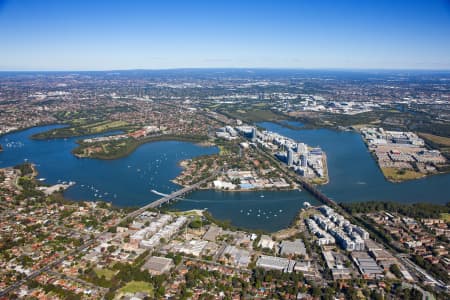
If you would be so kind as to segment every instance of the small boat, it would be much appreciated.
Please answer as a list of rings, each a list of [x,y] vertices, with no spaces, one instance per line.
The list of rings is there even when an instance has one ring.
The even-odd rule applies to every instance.
[[[261,199],[262,198],[266,197],[264,195],[260,195]]]

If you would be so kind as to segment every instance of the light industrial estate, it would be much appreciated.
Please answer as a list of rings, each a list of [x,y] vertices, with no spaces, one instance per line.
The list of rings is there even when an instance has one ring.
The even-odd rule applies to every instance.
[[[447,160],[438,150],[430,150],[426,148],[424,140],[412,132],[392,131],[385,130],[382,128],[362,128],[361,132],[368,145],[369,149],[373,152],[385,177],[390,180],[397,181],[419,178],[431,174],[437,173],[449,164]]]

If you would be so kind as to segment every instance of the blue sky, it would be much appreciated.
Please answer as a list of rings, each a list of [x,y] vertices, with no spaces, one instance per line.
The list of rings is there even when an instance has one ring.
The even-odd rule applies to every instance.
[[[330,68],[422,69],[450,69],[450,1],[432,0],[337,0],[331,1],[309,0],[286,1],[244,0],[177,1],[67,0],[0,0],[0,70],[83,70],[144,69],[207,67]]]

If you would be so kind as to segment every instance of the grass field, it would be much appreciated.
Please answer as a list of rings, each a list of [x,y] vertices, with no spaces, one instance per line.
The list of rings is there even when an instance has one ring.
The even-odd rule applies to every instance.
[[[410,170],[401,170],[394,168],[382,168],[382,171],[384,175],[388,180],[395,181],[400,181],[411,180],[421,178],[425,175],[424,174]]]
[[[141,292],[148,293],[150,298],[153,296],[153,286],[149,283],[142,281],[133,281],[129,282],[123,287],[119,290],[119,292],[126,293],[132,293]]]
[[[267,106],[267,103],[257,103],[252,106],[256,107],[260,107],[258,108],[265,107]]]
[[[441,215],[441,219],[443,219],[446,223],[450,223],[450,213],[442,213]]]
[[[192,209],[194,210],[182,211],[177,211],[171,212],[175,215],[178,216],[202,216],[202,211],[198,209]]]
[[[444,137],[426,133],[419,133],[419,136],[436,144],[440,146],[449,147],[450,147],[450,138],[448,137]]]
[[[120,128],[128,125],[128,123],[123,121],[104,121],[102,122],[94,123],[82,125],[80,127],[87,130],[90,133],[98,133],[110,130],[117,128]]]
[[[109,269],[97,268],[95,268],[94,271],[97,275],[99,277],[100,277],[104,276],[106,280],[111,280],[111,278],[118,272],[113,271]]]
[[[439,150],[445,156],[449,159],[450,157],[450,138],[448,137],[440,136],[427,133],[418,133],[419,136],[425,140],[427,144],[431,147]]]
[[[219,147],[219,155],[229,155],[231,152],[225,147],[221,145],[217,146]]]
[[[80,121],[79,125],[74,125],[67,127],[59,128],[44,132],[33,135],[32,138],[37,139],[67,138],[71,137],[76,136],[88,135],[117,130],[122,130],[124,131],[129,130],[135,127],[123,121],[104,121],[89,123],[84,124]]]
[[[228,111],[227,114],[237,119],[243,120],[243,121],[248,123],[268,121],[276,121],[285,119],[285,117],[281,115],[275,113],[269,110],[263,109],[253,109],[249,110],[240,110]]]

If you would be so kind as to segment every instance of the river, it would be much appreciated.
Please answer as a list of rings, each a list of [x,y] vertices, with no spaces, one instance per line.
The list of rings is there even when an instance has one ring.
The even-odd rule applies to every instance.
[[[118,206],[140,206],[161,198],[150,191],[154,189],[163,193],[169,193],[181,188],[170,181],[181,172],[180,161],[202,155],[217,153],[218,149],[214,147],[203,147],[189,142],[171,141],[162,141],[144,144],[137,148],[133,153],[126,157],[114,160],[101,160],[75,157],[70,151],[76,147],[76,142],[80,137],[64,139],[40,140],[33,140],[29,138],[31,135],[58,127],[58,125],[52,125],[33,128],[5,135],[0,137],[0,144],[4,146],[4,151],[0,153],[0,167],[14,166],[27,160],[36,164],[39,172],[39,178],[45,178],[45,183],[54,184],[60,181],[73,181],[77,183],[65,192],[66,198],[74,200],[104,200],[111,201]],[[8,147],[8,143],[13,146]]]
[[[60,181],[73,181],[77,183],[65,192],[66,197],[73,200],[108,200],[119,206],[141,206],[159,198],[151,189],[167,194],[176,190],[180,187],[171,182],[181,171],[179,164],[181,160],[203,155],[217,153],[217,147],[202,147],[192,143],[175,141],[164,141],[149,143],[141,146],[129,156],[115,160],[79,159],[72,155],[71,151],[76,145],[76,138],[39,141],[28,138],[33,134],[58,127],[58,125],[33,128],[0,136],[0,143],[5,149],[0,154],[0,167],[12,166],[28,160],[36,164],[39,172],[39,177],[46,178],[45,183],[54,184]],[[380,200],[388,200],[408,203],[420,201],[438,203],[450,202],[450,174],[432,176],[422,179],[400,183],[392,183],[385,180],[375,161],[367,149],[359,134],[325,129],[301,129],[301,124],[290,123],[292,129],[273,123],[265,122],[257,125],[313,146],[320,146],[327,152],[330,183],[319,188],[337,202]],[[173,209],[208,209],[217,219],[228,220],[238,226],[269,231],[275,231],[288,226],[304,203],[319,204],[305,191],[226,192],[209,190],[200,190],[191,193],[183,200],[173,205]]]

